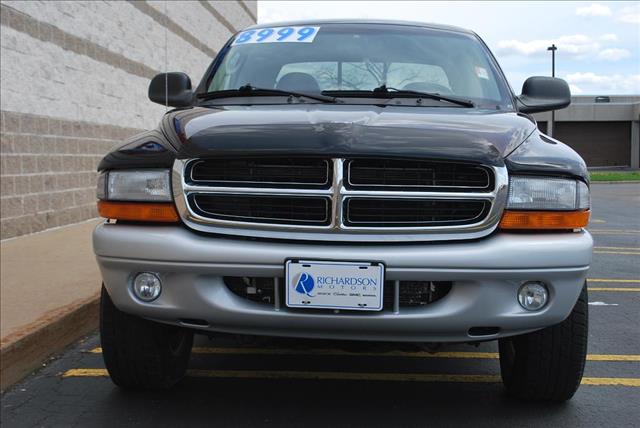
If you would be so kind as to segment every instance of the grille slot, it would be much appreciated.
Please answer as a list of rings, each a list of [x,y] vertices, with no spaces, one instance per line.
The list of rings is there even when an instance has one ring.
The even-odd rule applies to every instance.
[[[225,276],[223,279],[226,286],[236,295],[244,299],[269,306],[285,306],[285,282],[283,277],[279,278],[279,292],[275,293],[276,287],[275,278],[267,277],[251,277]],[[443,298],[451,291],[453,282],[449,281],[399,281],[398,307],[407,308],[424,306],[435,302]],[[394,307],[394,281],[385,281],[383,297],[383,310],[392,311]],[[306,314],[310,311],[325,312],[332,312],[332,310],[317,309],[302,309]],[[289,311],[298,310],[289,308]]]
[[[187,168],[186,175],[190,183],[231,186],[270,186],[289,185],[319,187],[326,187],[330,186],[331,164],[327,159],[291,158],[220,158],[214,159],[199,160],[191,163]]]
[[[357,188],[371,188],[390,187],[405,188],[405,190],[435,190],[440,189],[449,191],[488,190],[493,188],[492,174],[486,168],[477,165],[449,162],[417,161],[382,159],[355,159],[347,162],[346,166],[348,187]]]
[[[224,281],[227,287],[236,295],[250,301],[270,305],[275,305],[275,301],[276,297],[275,288],[276,287],[274,278],[266,277],[239,277],[225,276]],[[282,277],[280,283],[282,284],[283,279]]]
[[[207,194],[191,194],[188,199],[198,214],[204,217],[225,220],[263,223],[313,225],[328,225],[330,221],[331,203],[328,197],[294,196],[243,195],[237,194]]]
[[[355,198],[348,198],[345,203],[345,223],[350,226],[377,227],[406,227],[446,225],[462,225],[475,223],[487,212],[489,205],[486,201],[476,200],[413,199]]]
[[[415,307],[427,305],[443,298],[450,292],[453,283],[449,281],[400,281],[398,299],[399,297],[398,307]],[[394,281],[385,281],[384,296],[384,308],[392,308],[394,300]]]

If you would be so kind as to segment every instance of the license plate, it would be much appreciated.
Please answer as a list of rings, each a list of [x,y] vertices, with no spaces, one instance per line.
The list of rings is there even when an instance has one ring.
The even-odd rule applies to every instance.
[[[380,311],[383,305],[384,265],[380,263],[295,260],[288,260],[285,265],[286,275],[286,303],[288,307],[303,308],[313,308],[370,311]]]

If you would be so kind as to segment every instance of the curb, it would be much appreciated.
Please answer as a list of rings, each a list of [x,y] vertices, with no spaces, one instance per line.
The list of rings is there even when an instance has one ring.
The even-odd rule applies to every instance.
[[[4,391],[12,385],[21,380],[39,367],[46,358],[61,351],[69,345],[98,327],[99,313],[99,293],[91,297],[78,300],[66,306],[47,313],[37,320],[18,331],[2,339],[0,347],[0,390]]]

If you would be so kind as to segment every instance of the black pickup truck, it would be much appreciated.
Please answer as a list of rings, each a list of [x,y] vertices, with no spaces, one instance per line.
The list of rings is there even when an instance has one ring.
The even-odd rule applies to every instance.
[[[507,392],[522,398],[563,401],[572,397],[582,378],[587,346],[587,304],[586,275],[591,261],[592,239],[586,229],[590,211],[588,174],[584,162],[571,148],[539,132],[530,113],[563,108],[570,103],[570,90],[563,80],[547,77],[530,77],[516,97],[487,46],[472,32],[457,28],[406,22],[350,21],[305,21],[249,28],[233,36],[214,59],[195,90],[186,74],[173,72],[156,76],[148,87],[150,100],[170,107],[157,128],[134,137],[104,157],[99,167],[98,209],[107,220],[94,230],[94,248],[104,281],[101,308],[101,338],[105,364],[115,384],[128,388],[168,388],[184,376],[195,332],[414,343],[475,342],[498,340],[502,375]]]

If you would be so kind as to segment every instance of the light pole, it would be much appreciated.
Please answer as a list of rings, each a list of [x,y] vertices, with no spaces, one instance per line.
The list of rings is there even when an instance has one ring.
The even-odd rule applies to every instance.
[[[553,137],[554,132],[555,118],[555,112],[553,109],[551,112],[551,117],[549,122],[547,126],[547,134],[551,137]],[[551,52],[552,56],[552,77],[555,77],[555,53],[557,49],[556,45],[552,44],[551,46],[546,49]]]

